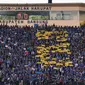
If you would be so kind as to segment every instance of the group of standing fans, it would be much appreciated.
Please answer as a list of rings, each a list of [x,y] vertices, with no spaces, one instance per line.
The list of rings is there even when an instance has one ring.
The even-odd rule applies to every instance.
[[[85,28],[84,26],[80,27],[67,27],[69,26],[63,27],[58,27],[54,25],[52,26],[39,26],[35,27],[25,26],[24,27],[14,26],[0,25],[0,85],[85,85]],[[56,63],[56,65],[59,60],[63,61],[62,60],[66,62],[66,58],[67,60],[69,59],[72,64],[70,67],[70,65],[64,66],[66,65],[55,66],[55,64],[51,63],[49,66],[46,61],[44,64],[39,60],[44,60],[39,58],[41,57],[37,57],[38,53],[37,54],[38,50],[37,47],[42,44],[46,46],[43,48],[46,48],[53,45],[56,46],[56,43],[60,45],[64,45],[60,43],[55,41],[55,39],[58,40],[55,36],[55,33],[60,31],[64,32],[64,31],[68,33],[66,43],[70,43],[69,47],[68,48],[70,52],[67,53],[67,52],[60,53],[57,48],[57,50],[56,53],[51,54],[52,48],[48,51],[50,51],[50,55],[46,55],[46,56],[50,56],[50,59],[47,60],[52,61],[53,57],[55,59]],[[49,35],[49,32],[53,32],[50,38],[42,39],[40,39],[40,38],[36,36],[36,33],[41,31],[43,32],[48,31],[48,33]],[[63,52],[64,51],[67,50],[62,48]],[[53,35],[53,39],[52,37]],[[37,39],[39,38],[39,40]],[[62,42],[62,39],[61,40]]]

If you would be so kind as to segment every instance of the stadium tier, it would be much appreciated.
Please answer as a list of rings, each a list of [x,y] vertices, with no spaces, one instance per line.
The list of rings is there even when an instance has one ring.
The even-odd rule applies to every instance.
[[[85,85],[85,25],[85,4],[81,3],[69,3],[59,4],[61,3],[56,4],[52,4],[52,0],[48,0],[48,4],[0,4],[0,85]]]
[[[63,27],[59,27],[54,25],[52,26],[38,26],[34,27],[26,26],[22,27],[16,26],[0,25],[0,85],[85,85],[85,26],[79,27],[67,27],[69,26]]]

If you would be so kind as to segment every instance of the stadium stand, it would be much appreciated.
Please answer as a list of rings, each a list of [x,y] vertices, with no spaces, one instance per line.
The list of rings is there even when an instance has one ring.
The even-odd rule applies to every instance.
[[[52,26],[39,26],[37,25],[36,27],[24,26],[25,27],[14,26],[0,25],[0,85],[85,85],[85,43],[85,26],[77,27],[67,27],[69,26],[62,27],[60,26],[58,27],[54,25]]]

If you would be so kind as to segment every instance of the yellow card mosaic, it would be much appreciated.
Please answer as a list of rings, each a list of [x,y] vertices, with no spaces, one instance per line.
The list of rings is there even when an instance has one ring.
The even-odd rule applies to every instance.
[[[37,64],[41,64],[45,66],[55,65],[56,67],[67,66],[73,66],[73,64],[71,60],[69,59],[71,58],[65,58],[67,59],[59,60],[57,63],[57,58],[52,58],[50,62],[50,56],[51,58],[50,53],[50,49],[52,49],[51,52],[54,53],[65,53],[69,55],[71,54],[71,52],[69,48],[70,46],[70,44],[67,40],[68,36],[68,32],[66,31],[50,31],[40,30],[42,31],[38,31],[36,34],[37,39],[38,41],[43,40],[48,40],[46,39],[52,40],[54,37],[54,36],[51,35],[55,35],[55,37],[57,39],[55,39],[58,44],[49,46],[46,46],[44,43],[39,45],[38,47],[37,45],[37,53],[36,57],[41,59],[39,60],[41,61],[37,62]]]

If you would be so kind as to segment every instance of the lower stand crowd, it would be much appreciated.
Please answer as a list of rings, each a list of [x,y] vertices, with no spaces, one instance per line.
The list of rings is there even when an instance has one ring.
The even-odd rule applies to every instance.
[[[52,25],[54,26],[39,26],[35,27],[25,26],[24,27],[14,26],[0,25],[0,85],[85,85],[85,26],[79,27],[71,27],[66,26],[64,27],[58,26]],[[38,40],[39,36],[38,39],[36,35],[37,32],[41,32],[43,30],[47,32],[53,32],[53,33],[57,32],[61,33],[61,35],[61,37],[63,33],[62,32],[66,31],[68,33],[67,40],[65,43],[69,42],[70,44],[71,45],[67,48],[72,52],[69,54],[68,54],[64,52],[55,52],[51,55],[50,53],[50,60],[51,60],[53,56],[56,60],[56,65],[57,63],[57,61],[62,60],[65,62],[67,62],[63,60],[69,59],[72,63],[72,66],[68,65],[66,66],[64,65],[56,66],[52,64],[48,65],[44,64],[41,62],[40,64],[36,62],[40,62],[39,58],[36,57],[37,54],[38,56],[37,50],[37,46],[41,44],[47,46],[45,47],[51,46],[56,44],[56,43],[61,45],[60,42],[56,42],[55,39],[55,33],[50,36],[51,37],[53,36],[54,38],[50,39],[51,38],[42,39]],[[57,37],[56,40],[58,40]],[[63,50],[65,50],[64,48]],[[55,68],[57,69],[54,69]]]

